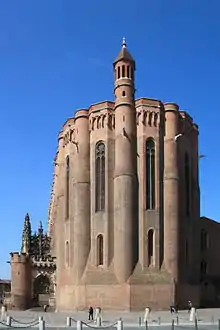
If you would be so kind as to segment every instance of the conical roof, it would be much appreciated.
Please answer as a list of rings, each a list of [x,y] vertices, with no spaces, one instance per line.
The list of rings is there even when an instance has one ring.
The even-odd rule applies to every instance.
[[[126,46],[126,43],[125,38],[123,38],[122,47],[114,62],[114,66],[117,62],[124,60],[124,61],[133,62],[131,63],[135,64],[135,62],[133,58],[129,52]]]

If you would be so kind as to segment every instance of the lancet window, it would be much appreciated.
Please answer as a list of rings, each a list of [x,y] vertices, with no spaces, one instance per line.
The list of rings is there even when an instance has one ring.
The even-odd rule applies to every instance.
[[[66,266],[69,267],[69,258],[70,258],[69,254],[70,252],[69,243],[70,242],[66,241],[65,252],[66,262]]]
[[[103,237],[100,233],[97,237],[97,264],[98,266],[103,265]]]
[[[69,190],[70,172],[70,165],[69,156],[67,156],[66,161],[66,219],[70,218],[69,217],[69,192],[70,188]]]
[[[95,208],[96,212],[100,211],[104,211],[105,207],[105,144],[101,141],[100,141],[96,144],[95,153]]]
[[[146,209],[149,210],[155,209],[155,144],[153,139],[148,139],[146,142]]]
[[[151,228],[148,232],[147,238],[148,248],[148,265],[151,265],[153,263],[154,247],[154,230],[152,229]]]

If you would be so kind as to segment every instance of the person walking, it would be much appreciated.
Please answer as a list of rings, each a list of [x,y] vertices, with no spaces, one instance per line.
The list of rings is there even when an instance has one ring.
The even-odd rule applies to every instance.
[[[89,307],[88,315],[89,313],[88,317],[88,320],[93,320],[93,308],[94,307],[90,306]]]

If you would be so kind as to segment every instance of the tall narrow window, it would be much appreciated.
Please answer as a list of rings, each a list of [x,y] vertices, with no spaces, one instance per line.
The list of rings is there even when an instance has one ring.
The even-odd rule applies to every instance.
[[[70,165],[69,156],[67,156],[66,161],[66,219],[70,218],[69,217],[69,188],[70,172]]]
[[[208,248],[208,241],[209,243],[208,239],[208,236],[207,232],[203,229],[202,228],[201,235],[201,251],[203,252],[207,250]]]
[[[155,209],[155,145],[154,140],[150,139],[146,141],[146,209]]]
[[[153,262],[154,246],[154,233],[153,229],[150,229],[148,232],[147,240],[148,246],[148,265],[151,265]]]
[[[186,215],[189,216],[190,216],[190,170],[189,157],[187,153],[185,155],[185,195],[186,211]]]
[[[97,237],[97,264],[98,266],[103,265],[103,237],[100,233]]]
[[[206,261],[202,260],[200,266],[200,271],[202,276],[207,275],[207,265]]]
[[[120,67],[118,67],[118,78],[119,80],[121,75],[120,72]]]
[[[65,252],[66,262],[66,266],[69,267],[69,251],[70,253],[69,247],[69,243],[70,242],[66,241]]]
[[[122,65],[122,77],[125,77],[125,65]]]
[[[105,144],[101,141],[96,144],[96,148],[95,153],[96,153],[95,170],[95,206],[96,212],[99,211],[104,211],[105,207]]]
[[[185,254],[186,262],[186,266],[188,263],[188,242],[186,239],[185,246]]]
[[[127,66],[127,77],[130,78],[130,66]]]

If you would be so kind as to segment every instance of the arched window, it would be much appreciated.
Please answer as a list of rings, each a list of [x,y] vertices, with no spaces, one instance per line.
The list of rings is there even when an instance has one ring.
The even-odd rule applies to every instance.
[[[202,260],[200,266],[200,270],[202,276],[203,274],[203,276],[207,274],[207,265],[206,261]]]
[[[100,233],[97,237],[97,264],[98,266],[103,265],[103,237]]]
[[[95,153],[95,204],[95,208],[96,212],[99,211],[104,211],[105,207],[105,144],[101,141],[96,144]]]
[[[120,67],[118,67],[118,78],[119,80],[121,75],[120,72]]]
[[[122,65],[122,77],[125,77],[125,65]]]
[[[185,195],[186,211],[186,215],[189,216],[190,216],[190,170],[189,157],[187,153],[185,155]]]
[[[148,139],[146,142],[146,209],[155,209],[155,144],[153,140],[154,139]]]
[[[67,156],[66,161],[66,219],[70,218],[69,217],[69,189],[70,173],[70,165],[69,156]]]
[[[186,266],[188,263],[188,242],[186,239],[185,246],[185,252]]]
[[[66,262],[66,266],[69,267],[69,251],[70,253],[69,247],[69,243],[70,242],[66,241],[65,248],[65,254]]]
[[[127,66],[127,77],[130,78],[130,66]]]
[[[154,246],[154,230],[152,229],[151,228],[148,232],[147,238],[148,250],[148,265],[151,265],[153,262]]]
[[[202,228],[201,235],[201,251],[203,252],[207,250],[208,248],[208,236],[207,232],[203,229]]]

